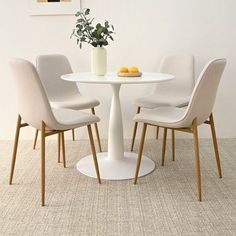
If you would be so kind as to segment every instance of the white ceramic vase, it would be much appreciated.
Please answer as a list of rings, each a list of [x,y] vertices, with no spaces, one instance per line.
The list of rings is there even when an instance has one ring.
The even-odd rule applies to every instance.
[[[94,47],[91,52],[91,72],[95,75],[101,76],[106,74],[107,70],[107,56],[106,49],[102,47]]]

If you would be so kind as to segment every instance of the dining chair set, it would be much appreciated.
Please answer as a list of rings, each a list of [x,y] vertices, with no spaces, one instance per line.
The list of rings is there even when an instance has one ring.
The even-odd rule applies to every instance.
[[[10,64],[12,69],[16,86],[18,106],[18,115],[9,183],[12,184],[16,158],[19,136],[21,128],[29,126],[33,127],[36,131],[33,146],[35,148],[39,132],[41,132],[41,205],[45,206],[45,143],[46,137],[53,135],[57,135],[58,143],[58,162],[61,162],[61,153],[64,167],[66,167],[64,132],[71,131],[73,140],[75,140],[75,129],[86,126],[88,131],[94,165],[98,182],[101,183],[101,180],[92,129],[92,125],[94,125],[99,149],[100,153],[102,150],[98,126],[99,118],[95,113],[95,108],[100,104],[98,100],[88,97],[83,96],[78,89],[76,83],[69,82],[61,80],[61,75],[72,73],[72,69],[68,60],[64,55],[44,55],[37,57],[36,63],[36,67],[30,62],[23,59],[13,59]],[[211,129],[216,161],[220,179],[222,174],[216,136],[214,121],[212,112],[216,96],[219,83],[226,64],[226,59],[216,59],[209,62],[204,68],[195,83],[194,74],[194,56],[186,54],[176,54],[174,55],[167,55],[161,62],[159,72],[171,74],[175,76],[174,80],[163,83],[157,84],[151,93],[144,97],[136,99],[134,103],[137,107],[137,113],[134,117],[134,127],[131,145],[131,151],[133,151],[134,147],[138,124],[143,124],[136,168],[134,175],[134,184],[136,184],[139,174],[140,167],[142,164],[142,156],[147,128],[148,126],[152,126],[156,128],[156,138],[159,139],[159,129],[164,128],[162,151],[162,165],[164,167],[166,147],[167,131],[171,130],[172,148],[172,160],[175,161],[175,132],[179,131],[193,134],[195,155],[195,168],[197,181],[198,201],[202,201],[201,176],[198,135],[198,127],[202,124],[208,124]],[[91,109],[90,113],[81,110],[86,109]]]

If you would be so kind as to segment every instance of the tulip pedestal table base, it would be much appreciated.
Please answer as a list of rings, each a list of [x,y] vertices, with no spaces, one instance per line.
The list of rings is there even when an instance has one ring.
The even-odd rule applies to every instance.
[[[142,77],[131,77],[133,78],[118,77],[115,73],[109,74],[109,73],[104,76],[95,76],[90,73],[80,73],[76,74],[63,75],[62,79],[75,82],[82,83],[110,84],[113,93],[110,111],[110,115],[108,135],[108,152],[97,153],[100,175],[102,179],[115,180],[134,179],[138,154],[124,151],[124,143],[123,128],[121,107],[119,94],[120,88],[122,84],[132,84],[155,83],[168,81],[174,78],[172,75],[153,73],[144,73]],[[92,155],[82,158],[77,164],[77,169],[82,173],[88,176],[96,178],[96,176]],[[143,176],[152,172],[155,168],[155,164],[152,160],[143,155],[139,173],[139,176]]]
[[[108,153],[102,152],[104,153],[98,153],[97,156],[98,160],[101,179],[114,180],[116,180],[133,179],[135,175],[135,172],[137,160],[137,154],[135,153],[125,152],[123,158],[119,160],[112,160],[108,157]],[[91,177],[96,178],[96,174],[93,162],[93,159],[92,154],[81,159],[77,164],[77,169],[82,173],[86,175]],[[150,173],[154,170],[155,166],[155,163],[150,159],[143,155],[141,165],[140,167],[139,176],[144,176]]]
[[[123,132],[122,115],[119,94],[121,84],[111,84],[113,94],[110,111],[109,129],[108,142],[108,153],[99,153],[97,154],[100,173],[101,179],[116,180],[130,179],[134,178],[136,166],[138,155],[134,153],[124,152],[124,143]],[[91,177],[96,178],[96,174],[95,170],[93,166],[93,159],[91,155],[86,157],[79,161],[77,165],[77,169],[82,173]],[[143,176],[153,171],[155,167],[155,163],[147,157],[143,156],[139,176]]]

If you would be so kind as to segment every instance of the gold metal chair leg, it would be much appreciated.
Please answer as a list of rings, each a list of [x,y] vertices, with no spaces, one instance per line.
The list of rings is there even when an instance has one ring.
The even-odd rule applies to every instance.
[[[21,116],[19,114],[18,116],[16,128],[15,137],[14,144],[13,153],[11,165],[10,178],[9,183],[11,186],[13,178],[13,177],[15,166],[17,152],[18,144],[19,137],[20,131],[21,120]]]
[[[212,113],[209,118],[210,118],[210,122],[212,137],[214,147],[216,162],[217,162],[217,166],[220,179],[221,177],[222,179],[222,174],[220,160],[219,152],[218,147],[216,135],[214,122],[213,115]]]
[[[135,176],[134,180],[134,184],[138,183],[137,182],[137,180],[139,172],[141,162],[143,150],[145,139],[146,132],[147,128],[147,124],[145,123],[144,122],[143,127],[142,134],[139,148],[138,157],[136,168]]]
[[[134,147],[135,139],[137,130],[138,122],[135,122],[134,126],[132,139],[131,146],[131,153],[133,151]],[[141,107],[138,107],[137,112],[137,114],[140,113]]]
[[[60,155],[61,151],[60,153],[61,147],[61,142],[60,133],[58,133],[58,163],[60,163]]]
[[[94,125],[95,126],[95,130],[97,138],[99,149],[100,152],[102,152],[102,150],[100,138],[99,134],[98,125],[96,122]],[[95,115],[95,108],[91,108],[92,114]]]
[[[87,125],[88,131],[90,142],[92,152],[94,164],[96,172],[97,178],[100,185],[101,183],[101,181],[100,176],[98,163],[97,158],[95,147],[94,142],[92,131],[91,126],[92,125],[88,125],[88,127]]]
[[[38,135],[38,131],[39,133],[38,129],[36,129],[34,141],[33,148],[34,150],[36,147]]]
[[[198,120],[194,119],[193,124],[193,130],[194,142],[195,158],[195,163],[196,173],[197,181],[198,193],[198,197],[199,201],[202,201],[201,184],[201,175],[200,164],[199,151],[198,134],[197,121]]]
[[[172,160],[175,161],[175,130],[173,129],[171,130],[172,134],[171,132],[172,136]]]
[[[162,151],[162,164],[160,165],[164,166],[165,159],[166,145],[167,132],[167,128],[164,128],[163,140]]]
[[[159,133],[159,126],[157,126],[156,129],[156,139],[158,139]]]
[[[61,136],[60,134],[61,137],[62,151],[63,164],[64,168],[66,168],[66,164],[65,149],[65,143],[64,136],[64,132],[61,132]]]
[[[45,133],[45,124],[42,120],[41,127],[41,203],[43,207],[45,204],[45,136],[46,138]]]
[[[75,131],[76,130],[72,129],[72,140],[75,141]]]

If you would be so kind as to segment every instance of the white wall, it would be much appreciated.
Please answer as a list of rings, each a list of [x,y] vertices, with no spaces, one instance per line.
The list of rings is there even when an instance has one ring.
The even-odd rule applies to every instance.
[[[228,63],[219,91],[215,107],[215,118],[219,137],[236,137],[236,108],[235,104],[236,72],[236,16],[235,12],[236,4],[235,0],[156,0],[121,0],[117,1],[107,0],[82,0],[82,7],[91,7],[91,13],[99,20],[107,19],[113,23],[116,29],[115,42],[108,47],[109,59],[109,70],[115,70],[124,65],[137,65],[144,71],[157,71],[160,59],[164,54],[172,52],[189,52],[194,54],[196,59],[196,76],[200,71],[206,62],[215,57],[227,57]],[[29,16],[27,0],[17,0],[5,1],[1,0],[0,11],[0,103],[2,109],[0,119],[0,139],[13,139],[17,111],[15,98],[14,86],[9,74],[8,62],[11,57],[22,57],[34,61],[37,54],[60,53],[67,55],[70,60],[75,71],[88,71],[90,67],[90,46],[85,46],[81,51],[76,45],[75,41],[69,38],[75,20],[74,16]],[[131,137],[132,117],[136,109],[132,104],[132,100],[136,97],[146,93],[149,87],[145,87],[141,85],[123,86],[121,93],[125,132],[125,137]],[[106,138],[107,132],[108,116],[111,92],[109,86],[99,85],[83,85],[80,89],[84,94],[95,96],[100,99],[101,105],[97,110],[98,115],[102,118],[101,127],[101,136]],[[23,133],[23,138],[33,138],[33,129],[26,129]],[[208,137],[209,133],[203,128],[201,133],[202,137]],[[85,138],[83,130],[79,133]]]

